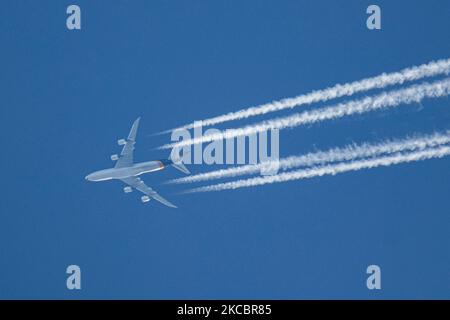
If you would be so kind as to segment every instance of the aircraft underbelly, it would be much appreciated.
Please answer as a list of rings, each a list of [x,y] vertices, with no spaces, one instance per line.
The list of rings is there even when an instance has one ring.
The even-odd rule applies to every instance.
[[[141,175],[141,174],[153,172],[158,171],[164,169],[164,165],[162,165],[159,161],[155,161],[155,162],[145,166],[139,167],[138,166],[136,175]]]
[[[112,174],[112,178],[119,179],[126,178],[132,176],[138,176],[142,174],[147,173],[158,171],[164,169],[164,165],[159,161],[152,161],[145,163],[137,164],[131,167],[118,169]]]

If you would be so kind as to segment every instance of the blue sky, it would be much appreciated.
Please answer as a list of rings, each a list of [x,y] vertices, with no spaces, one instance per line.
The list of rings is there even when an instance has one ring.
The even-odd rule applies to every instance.
[[[174,210],[152,202],[143,206],[137,193],[123,194],[121,182],[89,183],[83,179],[90,172],[113,165],[108,156],[120,150],[115,141],[126,135],[135,117],[142,116],[134,158],[139,161],[168,157],[167,152],[153,149],[169,141],[169,136],[151,134],[196,120],[370,76],[450,56],[450,2],[376,1],[382,10],[382,31],[369,31],[366,27],[368,1],[59,1],[7,1],[0,12],[1,67],[0,78],[0,99],[3,179],[0,232],[0,298],[184,298],[450,298],[448,275],[450,265],[448,193],[450,189],[449,158],[393,166],[301,181],[216,193],[177,195],[184,187],[161,184],[182,175],[173,168],[143,177],[146,182],[181,208]],[[443,98],[407,106],[280,132],[280,156],[287,156],[354,142],[373,141],[450,129],[449,99]],[[66,6],[76,2],[82,10],[82,31],[66,30]],[[67,291],[65,270],[72,263],[82,267],[82,291]],[[382,291],[370,291],[365,287],[367,265],[378,264],[382,271]],[[215,167],[197,165],[189,168],[195,173],[209,171]],[[251,121],[229,123],[233,127]]]

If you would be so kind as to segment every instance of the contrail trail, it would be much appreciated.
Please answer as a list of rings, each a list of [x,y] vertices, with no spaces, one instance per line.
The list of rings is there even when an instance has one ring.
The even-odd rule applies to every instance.
[[[263,185],[268,184],[284,182],[295,180],[312,178],[327,175],[335,175],[341,173],[384,166],[389,166],[397,164],[425,160],[435,158],[441,158],[450,155],[450,146],[440,146],[442,147],[433,148],[420,151],[411,152],[404,154],[397,154],[370,159],[348,162],[315,167],[282,173],[277,175],[251,178],[196,188],[185,191],[184,193],[190,193],[218,191]]]
[[[402,89],[386,92],[376,95],[313,110],[299,113],[290,116],[275,118],[239,128],[229,129],[224,131],[184,140],[177,142],[164,145],[158,149],[166,149],[176,147],[180,147],[224,139],[228,139],[240,136],[247,136],[256,133],[270,130],[271,129],[281,129],[288,128],[335,119],[356,114],[360,114],[372,111],[386,108],[395,107],[401,104],[409,104],[422,101],[425,98],[435,98],[450,95],[450,77],[445,79],[429,83],[425,82],[421,84],[412,86]]]
[[[417,151],[450,143],[450,130],[445,133],[436,133],[428,135],[411,137],[402,139],[388,140],[384,142],[375,144],[371,143],[365,143],[358,145],[354,144],[346,146],[342,148],[335,148],[324,151],[320,151],[303,155],[286,157],[276,161],[268,161],[257,164],[240,166],[236,167],[208,172],[171,180],[167,183],[190,183],[239,176],[249,174],[256,174],[265,169],[269,169],[271,165],[276,170],[289,170],[294,168],[321,165],[334,162],[354,160],[407,151]]]
[[[199,125],[208,126],[217,124],[229,121],[247,118],[252,116],[261,115],[272,112],[296,107],[298,106],[311,104],[317,102],[324,102],[333,99],[345,96],[350,96],[357,93],[382,88],[393,85],[402,84],[406,82],[418,80],[423,78],[436,76],[442,74],[450,74],[450,59],[443,59],[416,66],[406,68],[398,72],[386,73],[376,76],[349,83],[341,84],[337,84],[331,87],[290,98],[286,98],[281,100],[247,108],[226,114],[206,119],[182,126],[178,128],[161,132],[167,133],[177,129],[190,129]]]

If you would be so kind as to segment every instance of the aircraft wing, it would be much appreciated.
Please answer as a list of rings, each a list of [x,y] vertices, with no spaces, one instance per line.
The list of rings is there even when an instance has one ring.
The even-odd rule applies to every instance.
[[[161,196],[155,191],[151,188],[146,185],[139,177],[131,177],[127,178],[121,179],[123,182],[137,190],[143,193],[149,197],[169,207],[176,208],[178,208],[176,206]]]
[[[118,168],[130,166],[133,164],[133,154],[135,141],[138,128],[140,119],[140,117],[134,121],[134,122],[131,129],[127,139],[126,140],[122,150],[119,158],[116,163],[115,168]]]

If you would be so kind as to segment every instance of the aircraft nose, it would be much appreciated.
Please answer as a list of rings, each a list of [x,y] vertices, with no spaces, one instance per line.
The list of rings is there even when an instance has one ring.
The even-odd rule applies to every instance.
[[[85,176],[85,180],[88,180],[89,182],[90,178],[91,175],[89,174],[90,175]]]

